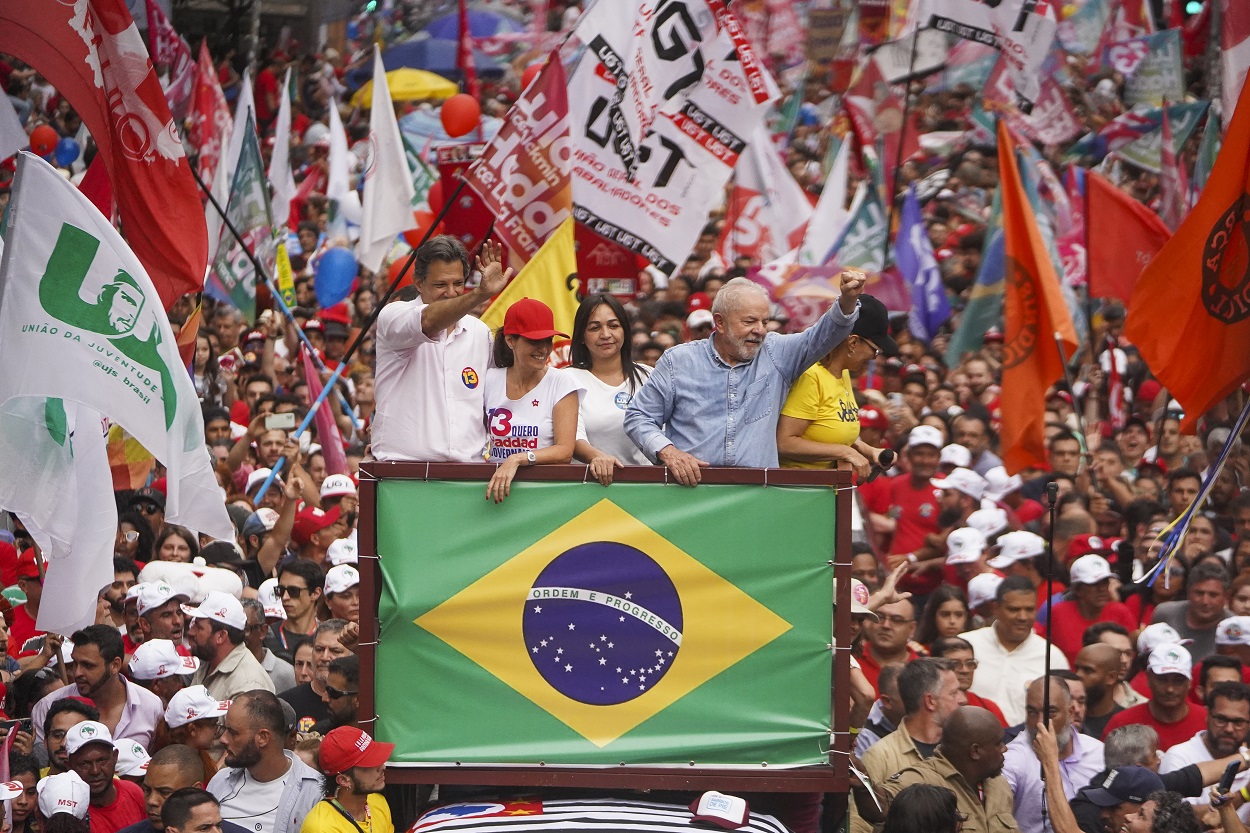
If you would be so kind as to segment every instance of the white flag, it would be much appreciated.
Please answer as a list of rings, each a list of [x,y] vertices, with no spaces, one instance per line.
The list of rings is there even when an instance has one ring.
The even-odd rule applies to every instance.
[[[233,126],[230,136],[225,163],[227,167],[227,183],[233,180],[233,175],[242,151],[245,125],[250,112],[254,124],[257,123],[256,118],[253,87],[249,71],[245,69],[241,82],[239,95],[237,99]]]
[[[846,206],[848,179],[848,155],[851,142],[849,135],[840,146],[816,207],[809,221],[805,235],[798,254],[799,265],[820,265],[844,229],[851,215]]]
[[[371,162],[365,174],[363,193],[363,217],[358,249],[358,259],[365,268],[377,273],[399,233],[414,226],[411,204],[414,196],[412,173],[408,167],[403,143],[395,116],[381,55],[375,51],[370,130]]]
[[[174,334],[146,270],[105,217],[51,166],[28,152],[19,156],[0,272],[0,349],[8,365],[0,378],[0,404],[16,397],[62,398],[103,414],[122,426],[167,467],[167,520],[229,541],[234,533],[205,446],[201,413],[191,379],[180,358]]]
[[[16,514],[41,548],[46,567],[44,587],[45,603],[41,605],[36,625],[37,629],[66,635],[95,622],[97,593],[112,582],[112,552],[117,520],[102,418],[90,409],[67,400],[37,396],[17,396],[0,405],[0,465],[6,476],[0,479],[0,507]]]
[[[802,187],[795,181],[770,138],[767,127],[761,121],[750,136],[749,144],[737,167],[729,217],[732,226],[726,229],[723,240],[727,245],[728,260],[740,255],[748,255],[762,262],[769,262],[800,246],[813,208]]]
[[[272,209],[275,228],[285,228],[288,222],[291,202],[297,192],[289,160],[291,123],[291,106],[289,90],[292,77],[292,69],[288,68],[283,84],[275,130],[275,143],[267,175],[269,183],[273,189]]]
[[[7,96],[0,96],[0,159],[6,159],[29,145],[29,139],[23,127],[12,103]]]
[[[329,169],[326,196],[332,203],[337,203],[337,212],[350,224],[359,225],[361,221],[361,207],[358,194],[350,186],[350,154],[347,137],[338,109],[337,99],[332,98],[329,107],[329,133],[330,147],[328,163]]]

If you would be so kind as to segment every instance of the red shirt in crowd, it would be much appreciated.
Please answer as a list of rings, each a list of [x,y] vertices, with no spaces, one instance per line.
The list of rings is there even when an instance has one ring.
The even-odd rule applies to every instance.
[[[266,67],[257,74],[254,87],[256,116],[257,121],[263,124],[272,120],[277,114],[278,91],[280,83],[274,73]],[[271,106],[270,101],[275,104]]]
[[[1052,631],[1052,643],[1060,649],[1070,662],[1074,662],[1076,654],[1083,648],[1082,638],[1086,629],[1097,622],[1114,622],[1119,623],[1131,631],[1136,628],[1136,621],[1126,606],[1120,602],[1109,602],[1094,620],[1087,620],[1081,614],[1077,601],[1065,601],[1054,605],[1049,617]],[[1039,634],[1045,636],[1045,627],[1039,624],[1037,630]]]
[[[35,621],[26,610],[25,603],[17,606],[13,609],[13,623],[9,630],[8,652],[10,656],[17,658],[32,656],[37,652],[22,652],[21,648],[27,640],[45,633],[36,629]]]
[[[868,647],[865,645],[862,655],[857,658],[865,677],[872,686],[875,692],[879,694],[878,687],[878,681],[881,668],[879,664],[871,657]],[[921,656],[916,653],[909,646],[906,663],[910,663],[913,659],[917,659]]]
[[[1174,745],[1190,740],[1195,734],[1206,729],[1207,711],[1203,706],[1189,704],[1186,716],[1175,723],[1163,723],[1157,720],[1149,709],[1149,703],[1143,703],[1116,713],[1104,728],[1103,740],[1115,729],[1125,725],[1142,724],[1154,728],[1159,737],[1158,751],[1162,753]]]
[[[997,718],[1004,729],[1009,728],[1007,721],[1000,708],[991,700],[982,697],[970,691],[966,691],[967,705],[980,707],[988,710]]]
[[[923,546],[926,536],[938,531],[939,493],[927,480],[920,488],[913,487],[911,474],[902,474],[886,480],[884,486],[869,490],[865,486],[861,491],[869,510],[877,514],[890,515],[897,522],[889,550],[889,554],[907,554]],[[904,576],[899,582],[899,589],[918,595],[927,595],[938,587],[942,579],[941,571],[931,570],[920,574]]]
[[[90,808],[90,833],[113,833],[138,822],[144,821],[148,818],[144,793],[138,785],[122,779],[115,779],[113,783],[117,790],[117,797],[111,804],[102,806],[92,804]]]

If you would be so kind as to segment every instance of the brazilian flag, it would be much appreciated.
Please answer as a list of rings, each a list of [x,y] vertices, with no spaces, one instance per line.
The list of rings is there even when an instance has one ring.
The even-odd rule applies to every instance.
[[[377,484],[377,544],[382,580],[376,689],[377,737],[397,744],[392,762],[489,764],[781,766],[829,764],[832,561],[835,537],[835,496],[833,488],[703,485],[693,489],[664,484],[525,482],[500,506],[487,501],[482,483],[391,479]]]

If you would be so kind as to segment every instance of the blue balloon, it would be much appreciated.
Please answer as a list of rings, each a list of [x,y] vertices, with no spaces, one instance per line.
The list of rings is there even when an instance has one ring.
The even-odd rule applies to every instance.
[[[358,267],[356,258],[349,249],[342,247],[334,247],[325,252],[318,260],[314,278],[314,286],[318,304],[323,308],[335,305],[348,296],[357,275]]]
[[[79,143],[74,139],[70,137],[65,137],[60,139],[55,148],[55,157],[57,164],[61,167],[68,167],[79,158],[81,151]]]

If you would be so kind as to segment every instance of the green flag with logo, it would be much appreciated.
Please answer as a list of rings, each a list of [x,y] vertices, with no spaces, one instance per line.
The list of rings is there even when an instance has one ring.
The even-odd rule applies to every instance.
[[[224,227],[218,253],[205,285],[205,291],[211,296],[234,306],[250,321],[255,319],[256,276],[251,254],[255,254],[271,274],[274,254],[274,225],[264,166],[252,116],[249,110],[239,161],[235,171],[226,213],[230,222],[243,238],[243,245]]]
[[[383,480],[377,486],[377,546],[382,579],[376,689],[376,737],[397,744],[392,760],[401,763],[695,764],[702,766],[796,766],[828,763],[830,719],[832,559],[835,525],[833,488],[705,485],[691,490],[668,485],[618,483],[606,490],[579,483],[522,483],[500,507],[485,501],[482,482]],[[414,524],[412,507],[441,522]]]

